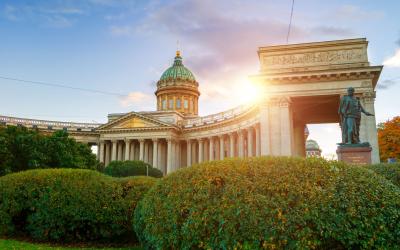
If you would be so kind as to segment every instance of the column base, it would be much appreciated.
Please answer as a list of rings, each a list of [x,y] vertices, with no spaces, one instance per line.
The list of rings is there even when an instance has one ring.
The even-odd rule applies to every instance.
[[[338,156],[338,160],[349,164],[353,164],[362,165],[371,164],[371,153],[372,149],[369,143],[361,143],[359,144],[339,144],[337,149],[336,152]]]

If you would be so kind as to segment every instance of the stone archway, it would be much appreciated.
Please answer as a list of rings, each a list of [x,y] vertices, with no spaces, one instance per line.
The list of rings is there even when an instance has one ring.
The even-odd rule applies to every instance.
[[[339,98],[346,93],[347,87],[354,87],[356,93],[365,109],[374,114],[375,88],[383,66],[371,66],[368,61],[367,48],[368,42],[363,38],[321,42],[262,47],[258,51],[260,63],[260,74],[250,77],[254,82],[262,86],[264,90],[265,97],[260,107],[261,154],[266,155],[302,155],[301,146],[303,142],[300,135],[300,128],[309,123],[339,123],[337,112],[339,105]],[[372,163],[379,163],[379,152],[377,138],[376,121],[374,116],[363,116],[360,128],[360,140],[371,143],[372,149]],[[342,141],[339,137],[337,142]]]

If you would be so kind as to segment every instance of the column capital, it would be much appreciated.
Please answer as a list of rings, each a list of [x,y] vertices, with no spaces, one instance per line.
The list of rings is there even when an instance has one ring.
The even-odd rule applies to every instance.
[[[153,143],[154,142],[158,142],[159,139],[157,138],[152,138]]]
[[[197,138],[197,139],[199,142],[203,142],[205,138]]]
[[[376,95],[376,92],[374,91],[369,91],[367,92],[363,92],[361,97],[365,103],[373,103],[375,99]]]
[[[133,139],[127,138],[124,139],[125,143],[129,142]]]
[[[117,139],[116,139],[109,140],[113,143],[117,143],[119,141]]]
[[[145,139],[141,138],[137,140],[141,143],[145,141]]]
[[[219,140],[220,139],[223,139],[224,138],[224,134],[220,135],[218,135]]]

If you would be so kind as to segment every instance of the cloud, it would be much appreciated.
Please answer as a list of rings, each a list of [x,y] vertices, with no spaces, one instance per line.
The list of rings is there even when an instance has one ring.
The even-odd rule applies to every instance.
[[[354,35],[354,31],[348,28],[339,27],[329,26],[318,26],[311,29],[315,32],[322,35],[328,35],[341,36],[348,37]]]
[[[363,9],[359,6],[353,5],[343,5],[336,11],[335,12],[335,16],[334,18],[339,20],[341,19],[345,19],[355,21],[362,21],[367,20],[380,19],[384,17],[384,12],[380,11],[367,11]]]
[[[17,8],[11,5],[6,5],[3,10],[2,16],[6,19],[10,21],[19,21],[20,19]]]
[[[392,67],[400,67],[400,48],[398,49],[397,49],[394,55],[386,59],[383,63],[385,66]]]
[[[129,107],[137,109],[154,109],[154,105],[156,98],[152,95],[147,94],[142,92],[137,91],[135,92],[130,92],[127,96],[120,99],[120,105],[125,108]]]
[[[380,82],[379,83],[377,86],[378,89],[384,90],[390,88],[395,85],[399,83],[400,79],[400,78],[396,78],[392,79],[387,79]]]
[[[266,12],[274,12],[275,5],[258,2],[242,2],[233,4],[229,1],[191,0],[187,1],[177,1],[165,3],[153,8],[143,20],[134,26],[114,26],[110,32],[115,35],[136,35],[149,36],[163,34],[172,39],[179,39],[182,46],[183,63],[194,73],[200,84],[202,105],[208,109],[207,105],[211,105],[212,98],[218,99],[223,98],[224,102],[210,108],[215,111],[227,108],[236,103],[236,96],[232,96],[231,91],[232,85],[238,84],[249,75],[256,73],[259,67],[257,52],[259,46],[285,43],[288,25],[286,16],[280,15],[265,15]],[[303,26],[293,25],[291,30],[290,41],[296,42],[311,41],[321,36],[330,37],[341,37],[353,34],[351,30],[345,27],[338,27],[326,25],[311,26],[301,25]],[[246,10],[259,8],[265,11],[250,15]]]
[[[110,27],[110,31],[113,36],[129,36],[133,34],[134,32],[133,28],[132,27],[128,25],[123,25],[125,26],[112,26]]]

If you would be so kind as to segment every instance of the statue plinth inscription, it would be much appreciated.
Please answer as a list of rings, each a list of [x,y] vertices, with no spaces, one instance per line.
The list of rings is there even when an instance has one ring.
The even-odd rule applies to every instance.
[[[355,145],[349,146],[343,145],[339,145],[337,149],[338,160],[341,161],[351,164],[363,165],[367,164],[371,164],[371,153],[372,149],[370,146],[360,144],[360,146]]]

